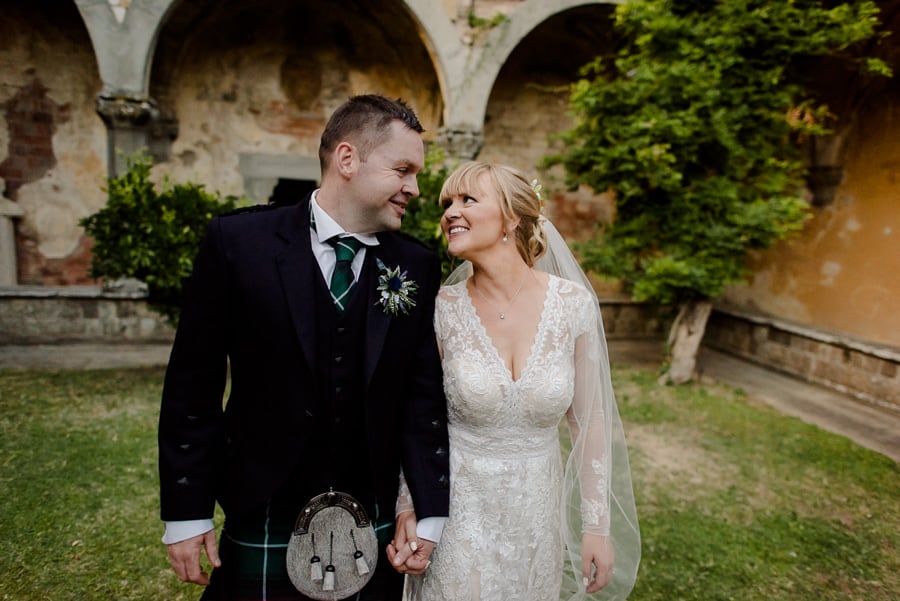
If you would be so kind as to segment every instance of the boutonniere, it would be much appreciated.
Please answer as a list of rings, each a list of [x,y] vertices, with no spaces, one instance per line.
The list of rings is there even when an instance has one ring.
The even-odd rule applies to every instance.
[[[411,296],[418,290],[418,285],[412,280],[408,280],[406,270],[401,273],[399,265],[392,269],[386,266],[381,260],[376,258],[377,265],[380,270],[377,289],[381,294],[376,304],[381,304],[384,312],[396,315],[400,312],[408,314],[410,308],[417,305]]]

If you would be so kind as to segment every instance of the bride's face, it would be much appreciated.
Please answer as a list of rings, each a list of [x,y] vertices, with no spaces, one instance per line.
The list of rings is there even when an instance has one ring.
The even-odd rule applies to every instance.
[[[441,221],[441,227],[444,235],[448,242],[448,250],[452,255],[465,259],[471,259],[474,255],[500,244],[504,235],[505,223],[501,210],[499,195],[488,182],[483,174],[475,188],[442,200],[444,212]]]

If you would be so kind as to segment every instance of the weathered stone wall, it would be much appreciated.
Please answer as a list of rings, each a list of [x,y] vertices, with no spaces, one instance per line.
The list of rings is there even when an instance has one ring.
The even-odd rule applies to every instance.
[[[206,15],[185,3],[176,8],[161,32],[150,94],[159,101],[161,113],[178,122],[178,136],[171,149],[171,159],[156,166],[156,176],[205,182],[209,188],[237,196],[249,191],[240,168],[240,155],[305,157],[317,161],[319,136],[330,113],[350,95],[375,91],[411,102],[427,130],[426,138],[433,138],[439,126],[442,107],[437,77],[413,20],[390,2],[351,2],[334,12],[330,3],[271,0],[262,11],[257,2],[232,2]],[[287,172],[282,177],[296,176]]]
[[[163,317],[147,308],[144,293],[129,291],[112,291],[93,286],[47,287],[20,286],[12,288],[0,288],[0,345],[71,343],[103,343],[170,342],[175,334]],[[609,339],[663,338],[673,316],[669,308],[643,303],[622,300],[618,301],[602,301],[601,307],[606,334]]]
[[[169,342],[173,337],[173,330],[162,317],[146,307],[144,293],[105,291],[95,286],[20,286],[13,288],[0,288],[0,344],[56,344],[70,342],[111,343],[134,342]]]
[[[90,257],[90,245],[76,221],[101,207],[105,197],[101,189],[106,172],[105,155],[105,129],[93,108],[100,86],[90,40],[74,4],[35,2],[31,3],[5,3],[0,21],[0,180],[5,182],[4,196],[18,204],[23,213],[16,226],[18,282],[24,284],[78,284],[90,281],[86,272]]]
[[[866,402],[884,409],[900,413],[900,351],[886,347],[880,347],[839,334],[833,334],[776,319],[764,318],[734,310],[719,308],[714,311],[710,319],[704,340],[705,345],[761,364],[780,371],[848,393]]]

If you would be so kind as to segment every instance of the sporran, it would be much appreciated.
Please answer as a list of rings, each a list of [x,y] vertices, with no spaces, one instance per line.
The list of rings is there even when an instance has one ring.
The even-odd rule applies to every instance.
[[[378,545],[374,527],[362,505],[352,496],[344,492],[331,491],[317,496],[310,500],[298,516],[287,549],[287,571],[293,585],[303,594],[312,599],[334,601],[352,596],[365,586],[374,574],[377,562]]]

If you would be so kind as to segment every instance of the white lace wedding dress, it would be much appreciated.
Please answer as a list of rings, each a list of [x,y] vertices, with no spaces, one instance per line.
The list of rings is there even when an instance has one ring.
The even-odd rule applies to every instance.
[[[576,360],[576,352],[587,352],[588,338],[596,336],[598,313],[592,296],[581,285],[551,276],[531,353],[518,380],[514,380],[488,336],[469,298],[465,282],[443,288],[437,300],[435,324],[443,352],[444,386],[448,400],[450,443],[451,495],[450,512],[443,535],[432,556],[433,562],[423,578],[411,579],[408,591],[415,600],[547,601],[559,599],[564,560],[562,522],[563,467],[559,439],[560,418],[567,415],[574,439],[579,429],[576,398],[579,367],[590,363]],[[609,534],[609,509],[607,471],[602,434],[595,457],[591,458],[589,486],[582,480],[581,512],[586,531]]]

